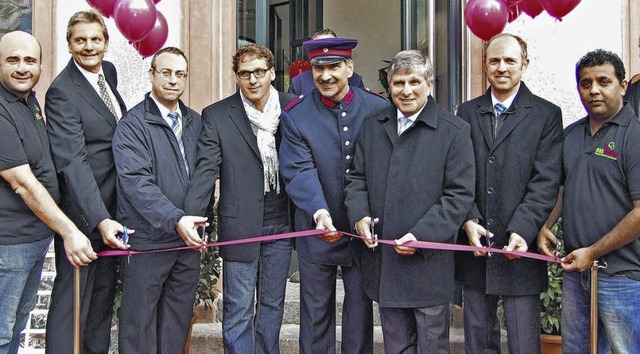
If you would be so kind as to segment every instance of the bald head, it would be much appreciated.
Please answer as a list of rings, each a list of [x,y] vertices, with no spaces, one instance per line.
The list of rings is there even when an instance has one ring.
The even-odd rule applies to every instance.
[[[0,40],[0,84],[15,95],[24,98],[26,98],[39,79],[41,71],[41,58],[42,54],[39,42],[30,34],[20,31],[15,31],[5,34]]]

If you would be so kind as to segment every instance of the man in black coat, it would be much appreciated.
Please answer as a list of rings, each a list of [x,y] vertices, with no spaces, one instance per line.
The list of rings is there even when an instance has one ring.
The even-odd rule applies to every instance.
[[[98,252],[112,247],[126,249],[122,241],[116,238],[116,234],[123,231],[123,226],[114,220],[116,211],[116,172],[110,143],[117,123],[127,109],[117,89],[117,74],[114,65],[102,60],[109,44],[108,32],[100,14],[90,11],[80,11],[72,16],[67,25],[67,41],[72,57],[66,67],[54,80],[47,92],[45,110],[52,153],[61,187],[61,208],[90,239],[93,249]],[[103,353],[108,351],[111,329],[112,309],[116,291],[117,259],[109,256],[92,262],[89,266],[81,268],[81,325],[82,351],[88,353]],[[62,238],[57,234],[55,238],[56,274],[48,317],[46,340],[46,353],[69,353],[73,351],[73,290],[74,268],[67,260]]]
[[[394,104],[366,117],[356,143],[353,172],[347,175],[346,200],[350,223],[356,226],[357,233],[366,238],[365,242],[372,252],[363,252],[362,269],[365,274],[364,287],[370,297],[379,303],[386,353],[449,353],[450,304],[454,288],[454,252],[419,249],[400,245],[415,240],[455,244],[455,237],[473,202],[475,174],[473,151],[469,125],[437,104],[431,95],[433,84],[433,70],[430,60],[419,51],[412,50],[398,53],[392,61],[388,76]],[[398,247],[377,246],[371,235],[371,224],[375,223],[376,233],[381,239],[395,239]]]
[[[195,215],[207,215],[216,180],[220,176],[220,196],[218,208],[219,241],[242,239],[254,236],[284,233],[290,231],[288,200],[280,174],[277,147],[280,143],[280,115],[283,109],[296,96],[276,91],[270,83],[275,79],[274,56],[265,46],[252,44],[240,48],[233,57],[233,68],[240,90],[233,95],[204,109],[202,116],[204,127],[198,145],[198,156],[193,178],[185,203],[185,211]],[[284,311],[284,297],[292,247],[291,239],[222,247],[224,280],[223,285],[223,337],[225,353],[279,353],[279,334]],[[196,245],[203,241],[196,235],[186,243]]]
[[[562,118],[560,108],[532,94],[520,78],[528,63],[526,43],[519,37],[509,34],[501,34],[489,41],[485,48],[485,70],[491,86],[485,94],[462,105],[456,113],[470,124],[476,164],[476,200],[457,239],[459,243],[481,247],[485,245],[519,251],[529,250],[555,203],[560,181],[562,142]],[[500,328],[496,313],[499,298],[502,297],[505,313],[510,353],[538,353],[540,349],[539,335],[540,311],[539,293],[547,288],[546,263],[526,258],[513,259],[484,252],[456,253],[456,276],[462,282],[464,291],[465,347],[468,353],[500,352]]]

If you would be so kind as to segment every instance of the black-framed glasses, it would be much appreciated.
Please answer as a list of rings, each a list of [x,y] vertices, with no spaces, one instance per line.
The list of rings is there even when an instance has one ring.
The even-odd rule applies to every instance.
[[[178,79],[184,79],[188,77],[188,73],[184,71],[178,71],[174,72],[168,69],[164,69],[160,71],[159,71],[154,68],[152,68],[155,72],[161,75],[165,78],[170,79],[172,75],[176,77]]]
[[[265,76],[266,74],[270,69],[271,68],[264,69],[260,68],[252,71],[248,71],[244,70],[237,72],[236,74],[240,79],[244,80],[248,80],[252,74],[257,78],[261,78]]]

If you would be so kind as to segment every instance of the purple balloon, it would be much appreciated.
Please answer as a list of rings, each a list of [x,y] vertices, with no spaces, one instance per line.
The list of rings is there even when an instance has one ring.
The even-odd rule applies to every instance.
[[[471,32],[483,40],[487,41],[504,30],[509,16],[509,10],[506,4],[503,0],[470,0],[465,9],[465,20]]]
[[[145,58],[154,55],[158,50],[162,48],[168,37],[168,25],[164,16],[158,10],[155,24],[147,36],[146,36],[140,41],[133,43],[134,48]]]
[[[113,14],[115,5],[117,0],[86,0],[89,5],[90,5],[99,11],[103,16],[107,17],[107,18],[112,16]]]
[[[122,35],[130,41],[135,42],[144,38],[151,30],[154,26],[156,21],[157,13],[154,3],[150,0],[118,0],[115,6],[113,16],[116,24]]]
[[[535,18],[537,16],[541,14],[544,9],[540,3],[539,0],[522,0],[519,4],[520,9],[524,12],[528,14],[531,18]]]

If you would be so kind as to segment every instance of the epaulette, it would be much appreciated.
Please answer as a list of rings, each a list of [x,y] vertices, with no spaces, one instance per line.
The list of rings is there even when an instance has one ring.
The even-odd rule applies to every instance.
[[[288,103],[284,109],[287,113],[288,112],[294,107],[302,101],[305,97],[305,95],[300,95]]]
[[[386,96],[381,93],[372,90],[368,88],[364,88],[363,91],[364,91],[382,98],[386,100],[389,100],[389,97]]]

